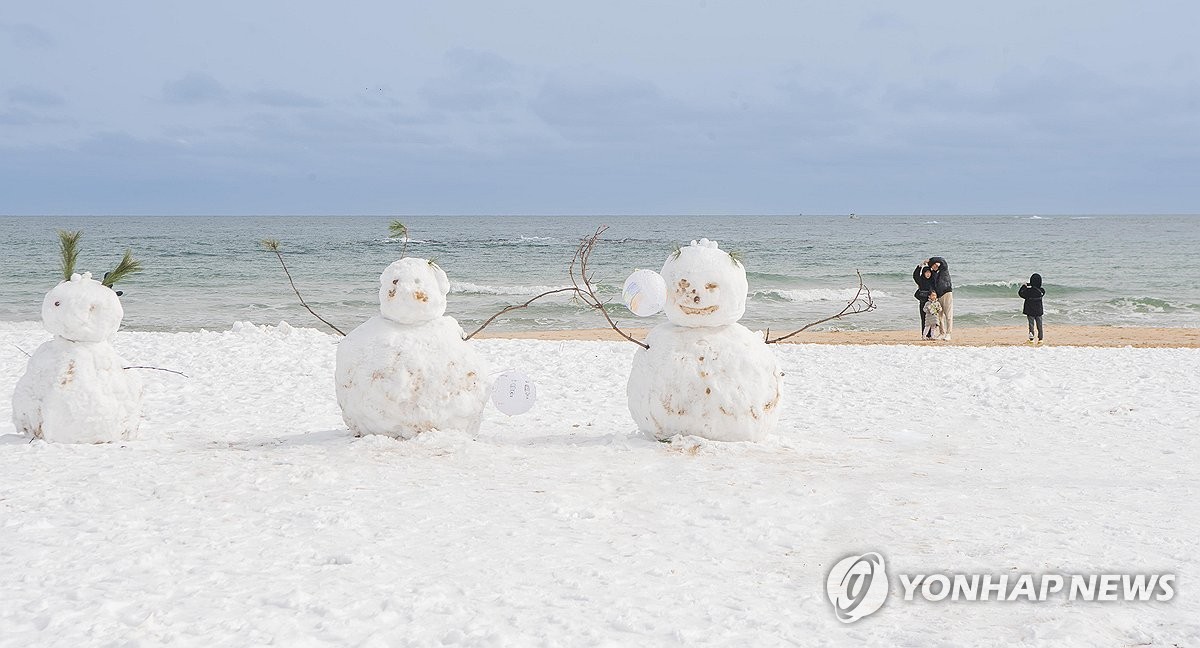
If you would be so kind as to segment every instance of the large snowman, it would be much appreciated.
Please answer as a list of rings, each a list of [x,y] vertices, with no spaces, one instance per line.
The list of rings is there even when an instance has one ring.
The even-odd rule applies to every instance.
[[[455,430],[476,433],[488,395],[484,381],[488,371],[482,359],[463,338],[463,331],[455,319],[444,315],[450,282],[442,269],[429,260],[404,257],[388,266],[380,276],[380,313],[355,329],[337,346],[335,375],[337,399],[346,425],[357,436],[376,434],[408,439],[428,430]]]
[[[737,322],[745,313],[748,285],[744,266],[712,241],[702,239],[680,249],[665,261],[661,274],[666,289],[665,310],[668,322],[654,328],[634,357],[627,388],[629,409],[640,430],[663,441],[681,433],[721,441],[758,441],[770,434],[776,426],[781,392],[781,371],[761,332],[756,334]]]
[[[143,388],[137,376],[124,369],[125,363],[110,344],[123,319],[123,309],[115,291],[85,273],[72,275],[49,291],[43,301],[42,316],[44,326],[54,337],[40,346],[30,358],[26,371],[17,384],[13,397],[13,421],[18,432],[49,441],[75,443],[103,443],[129,439],[135,437],[139,424]]]

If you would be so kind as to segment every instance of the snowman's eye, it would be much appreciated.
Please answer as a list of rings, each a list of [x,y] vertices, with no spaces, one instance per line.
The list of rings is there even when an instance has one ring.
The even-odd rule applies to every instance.
[[[61,302],[59,301],[55,301],[54,304],[55,307],[57,307],[61,305]]]
[[[393,285],[398,285],[398,279],[394,279],[392,282]]]

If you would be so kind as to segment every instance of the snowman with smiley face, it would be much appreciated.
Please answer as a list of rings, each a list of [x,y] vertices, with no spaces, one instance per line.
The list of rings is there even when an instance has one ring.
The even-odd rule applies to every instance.
[[[380,276],[380,313],[352,331],[338,346],[335,371],[336,395],[345,423],[356,436],[381,435],[407,439],[429,430],[456,430],[474,434],[479,428],[487,396],[484,379],[488,371],[480,355],[463,339],[463,331],[455,319],[445,315],[449,282],[446,273],[432,261],[408,257],[390,264]]]
[[[47,441],[67,443],[105,443],[131,439],[136,435],[140,423],[142,386],[138,377],[125,369],[125,362],[116,352],[111,342],[120,327],[124,312],[118,294],[111,286],[117,278],[140,269],[127,252],[118,269],[106,275],[103,282],[93,279],[91,273],[74,274],[76,232],[60,232],[64,247],[64,280],[46,293],[42,308],[43,325],[54,337],[37,348],[30,358],[25,372],[18,381],[13,396],[13,422],[17,431]]]
[[[666,288],[665,310],[668,321],[654,328],[634,357],[627,388],[628,408],[641,431],[663,441],[677,435],[692,435],[719,441],[760,441],[772,432],[778,421],[782,373],[762,334],[751,331],[738,322],[745,313],[748,285],[744,266],[714,242],[702,239],[680,249],[666,260],[660,276]]]

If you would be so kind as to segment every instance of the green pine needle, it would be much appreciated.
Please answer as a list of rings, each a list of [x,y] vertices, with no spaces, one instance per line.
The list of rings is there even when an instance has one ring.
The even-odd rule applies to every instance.
[[[78,243],[82,233],[81,231],[75,231],[57,230],[60,244],[61,253],[62,269],[64,280],[69,280],[74,273],[76,263],[78,255]]]
[[[671,255],[671,259],[678,259],[681,254],[682,250],[682,246],[677,244],[674,249]]]
[[[407,238],[408,232],[408,228],[400,220],[392,220],[389,226],[389,238]]]
[[[268,238],[263,240],[259,243],[268,251],[277,252],[279,251],[280,243],[277,239]]]
[[[744,265],[742,261],[744,257],[744,253],[737,250],[727,252],[731,259],[735,265],[740,266]]]
[[[139,272],[142,268],[140,262],[133,259],[131,251],[127,249],[118,265],[111,271],[105,274],[101,284],[110,288],[116,283],[132,274]]]

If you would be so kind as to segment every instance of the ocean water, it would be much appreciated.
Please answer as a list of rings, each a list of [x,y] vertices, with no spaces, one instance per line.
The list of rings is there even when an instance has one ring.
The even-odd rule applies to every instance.
[[[474,217],[415,216],[403,218],[410,231],[407,254],[437,260],[453,282],[448,311],[469,330],[500,309],[548,289],[568,285],[567,267],[578,242],[602,225],[609,226],[591,263],[601,294],[612,299],[614,317],[631,328],[655,325],[663,317],[638,318],[620,306],[620,284],[636,268],[658,269],[676,246],[703,235],[740,254],[748,271],[751,294],[743,324],[782,332],[838,311],[855,290],[859,270],[873,292],[878,310],[819,327],[851,329],[917,329],[918,315],[911,273],[917,262],[934,254],[947,257],[954,282],[956,322],[959,326],[1024,324],[1017,288],[1035,271],[1045,277],[1047,324],[1200,326],[1200,216],[863,216],[853,219],[843,216],[664,216]],[[388,217],[337,216],[323,217],[88,217],[4,216],[0,224],[0,321],[38,321],[43,294],[59,280],[56,228],[84,230],[78,270],[103,275],[129,247],[146,269],[121,285],[127,330],[223,330],[237,321],[322,327],[296,300],[274,255],[261,248],[262,238],[278,238],[296,284],[315,311],[347,331],[377,312],[378,275],[387,264],[401,256],[404,242],[388,239]],[[492,331],[605,327],[599,315],[565,297],[550,297],[493,324]]]

